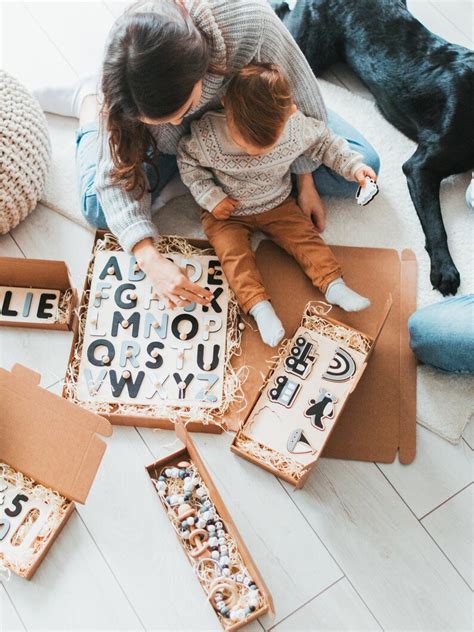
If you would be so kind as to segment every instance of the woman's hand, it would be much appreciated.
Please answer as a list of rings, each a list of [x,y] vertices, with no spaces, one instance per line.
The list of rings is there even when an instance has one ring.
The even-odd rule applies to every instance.
[[[375,181],[377,180],[377,175],[372,168],[366,165],[363,165],[355,172],[354,177],[359,184],[362,188],[366,183],[365,179],[367,175]]]
[[[212,211],[212,215],[219,220],[225,220],[229,218],[237,207],[239,203],[238,201],[229,197],[225,197],[220,203],[216,205]]]
[[[145,239],[137,244],[133,250],[137,262],[148,278],[154,290],[160,299],[164,300],[168,308],[183,307],[195,302],[205,305],[209,303],[212,297],[212,293],[199,285],[190,281],[183,270],[156,250],[151,239]]]
[[[315,186],[311,172],[307,174],[300,174],[297,179],[298,183],[298,204],[303,211],[311,218],[317,229],[321,233],[324,231],[326,223],[326,211],[325,206]]]

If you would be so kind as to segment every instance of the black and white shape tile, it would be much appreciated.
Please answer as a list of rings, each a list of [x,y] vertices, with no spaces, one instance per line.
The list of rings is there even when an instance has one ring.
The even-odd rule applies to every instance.
[[[60,290],[40,289],[33,289],[18,287],[12,287],[0,286],[0,321],[14,323],[45,324],[57,322],[60,296]]]
[[[229,293],[228,284],[216,257],[170,254],[166,256],[185,271],[190,279],[211,290],[213,298],[209,306],[204,307],[196,303],[173,310],[168,309],[137,265],[135,258],[123,252],[98,252],[95,259],[77,388],[78,400],[112,403],[132,403],[136,405],[157,405],[212,407],[222,402],[226,355],[227,319]]]
[[[296,454],[315,454],[316,450],[312,446],[310,442],[306,436],[303,429],[297,428],[290,433],[287,444],[287,448],[289,453]]]
[[[338,347],[326,371],[322,374],[323,379],[334,382],[344,382],[350,380],[355,375],[357,367],[356,363],[348,351],[340,347]]]
[[[305,417],[309,418],[312,425],[319,430],[324,430],[325,428],[323,421],[334,418],[335,412],[335,404],[338,400],[336,396],[332,394],[324,388],[320,388],[317,399],[309,399],[309,406],[304,413]]]
[[[294,346],[290,349],[290,353],[284,362],[285,370],[289,373],[294,375],[302,379],[306,379],[310,373],[314,364],[317,359],[317,344],[311,340],[305,335],[301,335],[296,338]]]
[[[292,406],[301,388],[300,384],[284,375],[280,375],[275,378],[274,386],[268,391],[268,396],[271,401],[282,405],[289,409]]]

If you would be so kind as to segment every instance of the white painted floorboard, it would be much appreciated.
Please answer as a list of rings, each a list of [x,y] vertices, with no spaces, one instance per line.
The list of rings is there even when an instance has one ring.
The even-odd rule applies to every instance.
[[[40,204],[26,221],[22,223],[16,228],[11,233],[16,243],[27,258],[56,259],[65,260],[76,288],[82,289],[94,238],[94,233],[54,212]],[[75,182],[70,185],[76,187]]]
[[[25,629],[11,601],[9,596],[3,586],[0,583],[0,632],[11,632],[24,631]]]
[[[447,500],[454,494],[471,482],[473,477],[474,453],[462,440],[458,445],[453,445],[418,424],[417,429],[417,458],[410,466],[402,465],[397,461],[391,464],[378,464],[381,470],[399,493],[415,514],[419,518]]]
[[[229,453],[230,436],[195,435],[196,442],[219,490],[275,599],[276,619],[268,617],[245,628],[252,632],[270,629],[312,632],[316,630],[461,631],[472,629],[471,601],[472,571],[472,479],[474,421],[466,429],[463,442],[454,447],[423,428],[418,429],[418,456],[411,466],[346,462],[323,459],[303,491],[295,492],[274,477]],[[31,583],[15,577],[0,584],[0,630],[53,630],[218,630],[214,615],[201,596],[201,590],[145,474],[144,466],[178,447],[173,433],[117,427],[86,505],[80,506],[58,539]],[[0,39],[3,66],[30,87],[48,83],[72,82],[78,74],[93,72],[101,56],[108,26],[127,7],[127,2],[27,1],[0,2],[4,24]],[[74,284],[81,289],[94,235],[41,205],[10,235],[0,236],[0,256],[64,259],[69,264]],[[0,328],[0,366],[9,368],[16,360],[43,372],[43,384],[59,394],[72,335],[62,332]],[[461,0],[408,0],[409,7],[432,31],[463,45],[472,46],[472,3]],[[325,78],[360,95],[373,99],[359,79],[341,64],[326,72]]]
[[[325,545],[330,551],[372,613],[385,630],[469,630],[472,622],[470,609],[472,593],[447,558],[439,549],[382,474],[371,463],[347,462],[322,459],[316,472],[311,475],[302,491],[295,493],[285,484],[288,493]]]
[[[271,629],[280,632],[299,632],[303,630],[332,631],[342,632],[373,631],[382,630],[375,619],[370,613],[346,578],[342,578],[322,593],[277,625]]]
[[[4,585],[27,629],[40,631],[67,630],[139,630],[143,629],[138,618],[97,546],[77,513],[74,513],[55,542],[32,581],[28,582],[13,575],[8,583]]]
[[[423,519],[422,523],[461,574],[473,590],[474,587],[474,565],[472,539],[474,531],[474,485],[471,484],[448,501]]]

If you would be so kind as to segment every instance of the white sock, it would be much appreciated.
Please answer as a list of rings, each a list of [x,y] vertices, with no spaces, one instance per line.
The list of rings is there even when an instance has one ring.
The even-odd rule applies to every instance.
[[[39,102],[43,111],[68,117],[74,117],[79,118],[80,108],[85,97],[98,93],[98,77],[95,75],[80,78],[80,79],[73,84],[52,86],[50,85],[34,89],[33,93]]]
[[[250,309],[250,314],[255,318],[263,341],[268,345],[275,348],[283,338],[285,334],[285,332],[282,324],[275,312],[271,304],[268,300],[262,300]]]
[[[332,304],[337,305],[346,311],[360,311],[366,308],[370,305],[370,301],[349,288],[341,277],[339,277],[330,283],[326,291],[325,297],[328,302]]]

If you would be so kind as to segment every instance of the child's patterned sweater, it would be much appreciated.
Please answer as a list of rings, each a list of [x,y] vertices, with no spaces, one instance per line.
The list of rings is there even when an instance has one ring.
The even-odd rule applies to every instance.
[[[321,162],[348,180],[353,180],[355,172],[362,166],[362,155],[351,150],[346,140],[336,135],[321,121],[306,116],[299,110],[290,117],[276,146],[266,154],[251,157],[237,146],[229,136],[224,112],[208,112],[199,120],[191,123],[191,134],[182,138],[178,146],[178,165],[183,182],[187,185],[198,204],[210,212],[221,200],[228,196],[241,202],[234,215],[246,215],[259,213],[275,208],[289,196],[292,186],[290,169],[293,162],[302,155]]]

